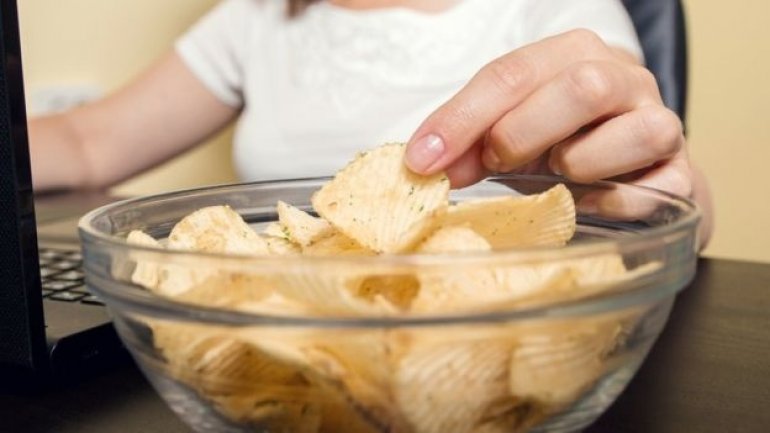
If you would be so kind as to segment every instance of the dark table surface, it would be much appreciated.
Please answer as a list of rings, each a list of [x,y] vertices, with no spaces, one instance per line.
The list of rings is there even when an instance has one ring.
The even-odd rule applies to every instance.
[[[595,425],[586,430],[591,433],[655,432],[694,432],[711,433],[770,432],[770,264],[707,259],[700,261],[696,279],[679,297],[666,328],[639,372],[622,395]],[[114,432],[169,433],[190,431],[161,401],[133,364],[127,361],[73,383],[37,392],[0,394],[0,432],[110,433]]]

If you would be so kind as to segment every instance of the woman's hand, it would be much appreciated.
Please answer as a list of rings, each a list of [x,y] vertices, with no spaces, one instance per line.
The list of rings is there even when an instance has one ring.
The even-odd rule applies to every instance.
[[[556,173],[581,183],[613,178],[686,196],[693,193],[693,179],[680,118],[664,106],[654,76],[629,54],[609,47],[596,35],[586,30],[576,30],[540,41],[507,54],[493,61],[480,70],[463,89],[426,119],[413,136],[407,149],[406,163],[414,172],[427,173],[446,170],[454,187],[462,187],[480,180],[490,172]],[[596,197],[578,204],[589,213],[603,206],[602,200],[614,200],[609,197]]]

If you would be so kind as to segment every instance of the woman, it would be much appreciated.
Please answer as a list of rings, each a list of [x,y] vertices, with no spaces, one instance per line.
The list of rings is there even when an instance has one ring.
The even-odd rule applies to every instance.
[[[641,53],[628,16],[619,0],[243,0],[225,0],[178,41],[174,50],[127,87],[101,101],[58,115],[30,121],[34,181],[38,188],[105,187],[185,151],[239,118],[234,147],[235,164],[243,181],[331,174],[356,152],[387,141],[409,140],[406,162],[411,169],[424,174],[446,169],[455,188],[473,183],[491,172],[554,172],[580,182],[611,178],[692,197],[704,207],[703,241],[711,234],[710,198],[705,181],[689,160],[679,118],[663,106],[655,80],[642,65]],[[606,198],[594,197],[593,202],[581,202],[584,211],[600,211]]]

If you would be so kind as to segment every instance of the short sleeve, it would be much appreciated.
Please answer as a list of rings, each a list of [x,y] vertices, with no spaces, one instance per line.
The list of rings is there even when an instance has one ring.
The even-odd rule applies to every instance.
[[[243,102],[242,94],[245,57],[251,29],[257,25],[256,21],[258,17],[252,0],[224,0],[204,16],[176,41],[175,49],[185,63],[203,84],[209,90],[225,104],[235,107],[241,106]]]
[[[527,24],[523,25],[523,38],[528,43],[571,30],[582,28],[590,30],[599,35],[607,45],[624,49],[635,55],[638,59],[643,60],[643,55],[640,43],[631,19],[620,0],[527,0],[528,4],[524,9]]]

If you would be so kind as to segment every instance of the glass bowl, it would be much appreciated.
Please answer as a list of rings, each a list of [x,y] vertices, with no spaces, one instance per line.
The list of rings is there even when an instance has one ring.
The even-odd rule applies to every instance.
[[[664,326],[676,294],[693,278],[696,264],[699,209],[688,200],[653,190],[613,183],[575,184],[556,176],[501,175],[449,194],[455,203],[474,198],[542,192],[559,183],[567,185],[578,205],[576,235],[565,248],[532,248],[469,254],[311,257],[305,256],[238,256],[176,251],[127,244],[125,238],[131,230],[141,230],[162,240],[180,219],[201,207],[227,204],[255,228],[276,219],[275,204],[278,199],[308,210],[311,196],[328,179],[306,179],[221,186],[133,199],[98,208],[82,218],[80,226],[88,288],[107,304],[119,335],[151,383],[175,413],[197,432],[397,432],[401,433],[528,432],[572,432],[586,428],[615,400],[635,373]],[[383,278],[404,278],[427,274],[454,281],[472,281],[482,272],[589,261],[613,256],[628,272],[604,285],[586,280],[568,292],[534,302],[503,303],[486,308],[403,315],[353,315],[340,312],[322,314],[250,307],[248,303],[234,307],[227,294],[236,289],[243,296],[264,291],[265,281],[338,281],[333,278],[352,272]],[[149,263],[188,273],[204,273],[217,277],[198,297],[166,299],[131,282],[133,273]]]

